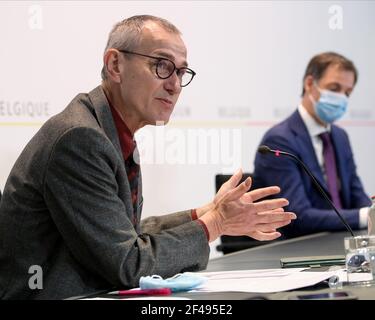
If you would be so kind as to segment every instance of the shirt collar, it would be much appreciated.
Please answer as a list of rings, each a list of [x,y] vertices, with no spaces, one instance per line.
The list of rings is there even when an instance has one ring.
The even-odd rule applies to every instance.
[[[298,111],[311,137],[315,137],[322,133],[331,131],[331,126],[329,123],[327,127],[325,127],[317,123],[313,117],[309,114],[305,107],[301,103],[298,107]]]
[[[113,118],[117,131],[118,134],[124,160],[127,160],[129,157],[134,151],[136,147],[136,143],[134,139],[134,137],[124,121],[117,110],[112,106],[110,102],[109,103],[110,107]]]

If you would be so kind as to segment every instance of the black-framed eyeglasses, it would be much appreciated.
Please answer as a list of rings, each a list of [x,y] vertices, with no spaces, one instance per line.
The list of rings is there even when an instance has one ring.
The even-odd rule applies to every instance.
[[[132,54],[157,60],[156,65],[155,63],[156,69],[156,75],[161,79],[166,79],[172,76],[175,71],[177,75],[180,80],[180,86],[185,87],[191,82],[196,74],[192,69],[185,67],[177,68],[174,62],[166,58],[162,57],[157,57],[139,53],[126,50],[118,50],[118,51],[129,54]]]

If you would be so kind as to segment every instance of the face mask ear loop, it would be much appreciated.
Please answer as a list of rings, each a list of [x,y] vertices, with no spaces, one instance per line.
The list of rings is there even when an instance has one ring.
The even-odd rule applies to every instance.
[[[308,93],[308,97],[312,104],[315,110],[315,107],[317,103],[317,102],[310,93]],[[319,92],[320,93],[321,93],[321,89],[318,86],[316,80],[313,80],[313,85]]]
[[[315,109],[316,101],[315,100],[309,92],[308,97],[312,104]]]

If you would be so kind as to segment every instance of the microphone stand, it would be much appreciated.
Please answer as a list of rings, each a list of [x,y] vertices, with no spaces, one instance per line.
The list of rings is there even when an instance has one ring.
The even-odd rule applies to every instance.
[[[354,237],[354,235],[353,231],[350,226],[334,205],[329,197],[319,182],[303,162],[298,157],[293,154],[283,151],[270,149],[269,147],[265,145],[261,145],[258,149],[258,150],[261,154],[272,153],[276,155],[277,156],[284,155],[290,157],[296,161],[304,170],[309,176],[312,180],[314,184],[317,188],[321,194],[329,204],[331,207],[335,212],[352,236]]]

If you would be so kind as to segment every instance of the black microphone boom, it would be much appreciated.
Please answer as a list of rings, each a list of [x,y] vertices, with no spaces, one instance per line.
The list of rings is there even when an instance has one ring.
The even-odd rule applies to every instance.
[[[283,151],[277,150],[273,150],[267,146],[266,145],[263,145],[259,146],[258,151],[262,154],[272,153],[276,155],[277,156],[284,155],[293,159],[300,165],[309,176],[318,190],[338,216],[347,229],[354,238],[354,234],[350,226],[334,205],[328,195],[319,182],[303,162],[296,155]]]

